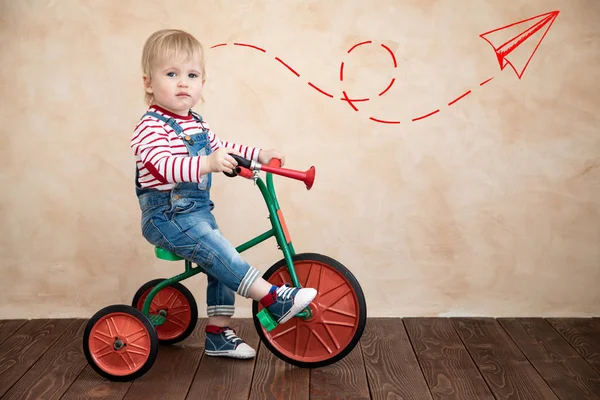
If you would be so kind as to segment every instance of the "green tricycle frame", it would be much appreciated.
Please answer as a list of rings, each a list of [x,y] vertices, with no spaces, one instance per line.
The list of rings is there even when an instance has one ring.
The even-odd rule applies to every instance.
[[[268,164],[261,164],[234,155],[238,165],[230,176],[240,176],[253,180],[260,190],[268,210],[271,229],[236,247],[237,252],[241,253],[273,237],[284,256],[263,274],[264,279],[277,287],[286,284],[296,287],[314,287],[318,294],[305,309],[283,324],[278,324],[269,312],[257,300],[252,303],[253,322],[262,343],[279,358],[298,367],[314,368],[334,363],[345,357],[359,341],[366,323],[366,302],[360,285],[350,270],[336,260],[318,253],[296,253],[274,189],[273,174],[303,181],[309,191],[312,187],[315,174],[314,166],[304,172],[281,168],[279,160],[273,160]],[[199,265],[194,267],[192,262],[160,247],[154,247],[156,257],[169,261],[184,261],[185,271],[168,279],[155,279],[142,285],[135,294],[131,305],[120,304],[103,307],[88,321],[83,338],[83,348],[87,361],[98,374],[112,381],[130,381],[143,375],[154,365],[159,345],[171,345],[186,339],[195,328],[198,318],[197,304],[191,292],[181,282],[205,270]],[[266,172],[266,182],[258,176],[261,171]]]
[[[253,179],[260,190],[267,206],[272,227],[271,229],[236,247],[236,251],[241,253],[275,236],[279,248],[282,252],[291,277],[293,287],[301,287],[297,277],[292,258],[296,253],[287,233],[287,227],[275,193],[272,173],[266,173],[266,184],[257,174],[253,173]],[[193,263],[163,248],[155,247],[155,253],[158,258],[170,261],[185,260],[185,272],[165,280],[154,287],[150,292],[145,300],[142,312],[150,319],[154,326],[160,325],[165,321],[165,317],[159,314],[149,315],[150,306],[155,295],[164,288],[203,272],[203,268],[199,266],[193,267]],[[264,326],[268,329],[274,328],[272,318],[269,318],[268,311],[264,308],[259,317]],[[309,306],[303,311],[295,315],[297,318],[308,319],[313,316]]]

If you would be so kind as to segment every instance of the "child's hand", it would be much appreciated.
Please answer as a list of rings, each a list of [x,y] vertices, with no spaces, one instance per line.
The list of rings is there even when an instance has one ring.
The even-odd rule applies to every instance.
[[[262,164],[268,164],[272,158],[280,159],[281,161],[281,166],[283,166],[285,161],[285,156],[278,150],[274,149],[270,149],[268,150],[260,150],[258,158],[258,162]]]
[[[210,172],[226,172],[231,174],[237,165],[237,163],[234,158],[228,154],[235,154],[241,156],[241,153],[229,148],[221,147],[212,153],[208,157],[208,161],[210,168]]]

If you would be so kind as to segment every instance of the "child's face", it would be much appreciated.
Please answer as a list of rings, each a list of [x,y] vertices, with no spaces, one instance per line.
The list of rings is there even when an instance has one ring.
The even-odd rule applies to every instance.
[[[147,92],[153,94],[155,104],[164,108],[176,114],[184,116],[188,115],[188,111],[198,102],[201,96],[204,83],[204,79],[201,73],[201,60],[199,55],[195,54],[194,56],[188,59],[174,60],[167,59],[159,63],[152,68],[152,78],[144,77],[144,84]]]

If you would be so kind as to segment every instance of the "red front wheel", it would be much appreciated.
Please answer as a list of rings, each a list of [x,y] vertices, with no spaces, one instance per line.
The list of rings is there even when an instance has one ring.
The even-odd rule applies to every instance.
[[[265,346],[279,358],[291,364],[301,367],[312,368],[325,366],[339,361],[352,351],[361,338],[366,322],[366,304],[363,292],[356,278],[344,265],[333,259],[323,255],[305,253],[292,257],[297,276],[302,287],[316,288],[318,294],[310,305],[313,316],[308,320],[294,318],[268,332],[259,321],[257,315],[263,308],[258,301],[253,302],[253,320],[259,335]],[[288,283],[292,285],[290,275],[284,258],[271,267],[262,277],[274,285],[279,286]]]

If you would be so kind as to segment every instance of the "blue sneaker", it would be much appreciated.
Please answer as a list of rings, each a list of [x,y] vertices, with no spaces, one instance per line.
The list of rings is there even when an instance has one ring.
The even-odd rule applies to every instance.
[[[310,288],[301,288],[291,287],[288,283],[280,287],[273,286],[268,294],[261,299],[261,303],[274,317],[278,324],[284,324],[310,304],[312,300],[316,297],[317,293],[316,289]]]
[[[256,351],[237,336],[235,330],[228,327],[220,327],[212,325],[207,325],[205,331],[205,353],[209,356],[222,356],[243,359],[253,358],[256,354]]]

